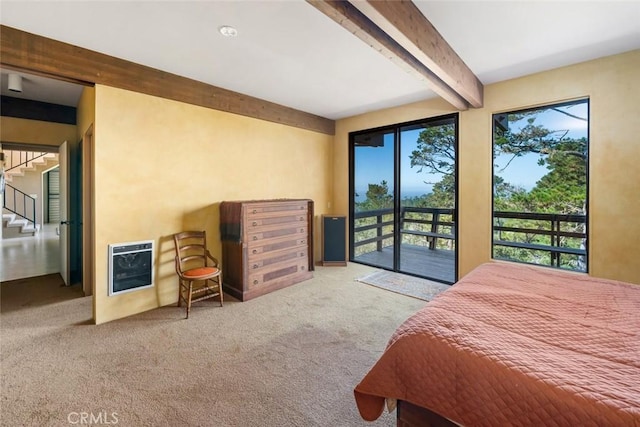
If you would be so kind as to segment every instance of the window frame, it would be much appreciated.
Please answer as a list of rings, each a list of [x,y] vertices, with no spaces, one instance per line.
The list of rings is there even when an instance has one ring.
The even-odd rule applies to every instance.
[[[491,118],[491,217],[491,259],[503,262],[512,262],[526,265],[530,265],[588,274],[590,270],[590,168],[591,134],[590,130],[591,124],[591,101],[589,97],[581,97],[576,99],[554,102],[547,102],[537,105],[525,108],[506,110],[492,113]],[[584,221],[585,226],[584,235],[585,242],[584,247],[584,259],[585,267],[584,271],[564,268],[559,265],[558,266],[534,263],[523,261],[500,258],[496,258],[495,253],[496,244],[495,243],[495,187],[496,181],[495,166],[496,154],[495,150],[496,122],[498,116],[521,113],[531,111],[555,108],[571,105],[582,104],[586,104],[587,114],[587,125],[586,129],[587,141],[586,148],[585,173],[586,189]],[[567,215],[557,213],[557,215]]]

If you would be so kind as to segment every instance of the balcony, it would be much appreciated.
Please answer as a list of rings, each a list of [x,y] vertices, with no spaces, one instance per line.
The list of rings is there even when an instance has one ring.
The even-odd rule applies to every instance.
[[[449,283],[455,282],[455,230],[454,213],[453,209],[402,207],[398,218],[394,218],[393,208],[358,212],[354,214],[354,237],[352,261],[394,270],[394,260],[398,271]],[[514,212],[494,212],[493,258],[555,267],[576,271],[586,271],[586,215],[578,215]],[[399,239],[398,246],[394,245],[395,239]]]

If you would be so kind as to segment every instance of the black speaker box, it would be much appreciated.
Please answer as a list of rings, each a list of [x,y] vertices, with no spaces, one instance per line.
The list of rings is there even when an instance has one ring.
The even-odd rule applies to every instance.
[[[338,215],[322,215],[322,266],[347,266],[346,255],[346,246],[345,242],[346,234],[346,217]]]

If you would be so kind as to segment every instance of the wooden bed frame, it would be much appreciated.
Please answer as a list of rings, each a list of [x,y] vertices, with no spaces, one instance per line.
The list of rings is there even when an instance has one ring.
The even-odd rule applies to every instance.
[[[458,425],[432,411],[405,401],[397,401],[397,427],[458,427]]]

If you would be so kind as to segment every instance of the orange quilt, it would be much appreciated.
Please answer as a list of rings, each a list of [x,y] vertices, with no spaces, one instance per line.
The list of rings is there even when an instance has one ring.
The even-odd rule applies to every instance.
[[[505,263],[488,263],[478,267],[407,320],[396,330],[382,356],[354,390],[360,415],[366,420],[375,420],[382,414],[386,398],[402,400],[424,407],[458,424],[468,426],[534,425],[601,426],[640,426],[640,286],[545,268]]]

